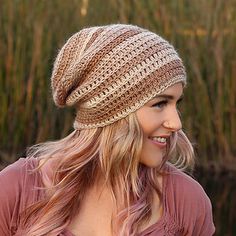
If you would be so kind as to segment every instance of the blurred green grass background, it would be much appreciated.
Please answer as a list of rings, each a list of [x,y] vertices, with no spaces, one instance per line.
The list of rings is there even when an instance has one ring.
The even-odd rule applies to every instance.
[[[138,25],[158,33],[171,42],[175,47],[186,65],[188,77],[188,87],[185,92],[185,97],[181,109],[184,129],[195,145],[198,161],[196,176],[206,190],[213,202],[214,217],[218,235],[236,235],[236,217],[234,211],[236,207],[235,193],[236,167],[235,159],[236,153],[236,147],[234,143],[236,139],[236,17],[236,0],[108,0],[49,0],[0,0],[0,147],[0,169],[16,160],[26,147],[36,143],[63,137],[72,131],[72,125],[74,117],[74,109],[57,109],[53,103],[50,88],[50,76],[54,59],[59,49],[72,34],[87,26],[100,25],[115,23],[129,23]]]

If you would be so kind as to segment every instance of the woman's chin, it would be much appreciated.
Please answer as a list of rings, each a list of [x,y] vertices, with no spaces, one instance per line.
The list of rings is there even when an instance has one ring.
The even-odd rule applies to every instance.
[[[160,160],[156,161],[150,161],[152,160],[148,161],[141,161],[139,162],[147,167],[152,168],[156,168],[160,166],[161,165],[161,161]]]

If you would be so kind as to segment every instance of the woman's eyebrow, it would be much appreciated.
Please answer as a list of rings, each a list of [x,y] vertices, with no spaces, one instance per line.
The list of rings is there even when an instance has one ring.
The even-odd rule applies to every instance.
[[[176,98],[174,96],[165,94],[160,94],[162,95],[158,95],[153,98],[165,98],[166,99],[173,100]],[[184,96],[184,94],[182,94],[178,100],[182,100]]]

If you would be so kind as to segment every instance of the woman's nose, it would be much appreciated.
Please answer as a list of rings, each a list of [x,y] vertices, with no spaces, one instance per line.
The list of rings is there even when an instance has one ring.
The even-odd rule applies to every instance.
[[[172,131],[177,131],[181,129],[182,129],[182,123],[179,116],[177,109],[174,110],[176,111],[174,111],[169,114],[168,115],[167,119],[163,122],[163,126],[166,128],[171,130]]]

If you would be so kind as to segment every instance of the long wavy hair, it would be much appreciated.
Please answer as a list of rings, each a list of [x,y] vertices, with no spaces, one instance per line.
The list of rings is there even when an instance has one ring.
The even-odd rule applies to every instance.
[[[87,192],[91,187],[96,185],[101,178],[105,180],[106,187],[108,187],[117,206],[122,206],[112,220],[112,227],[114,235],[135,235],[139,231],[141,226],[150,219],[153,200],[153,191],[157,193],[162,203],[162,194],[158,183],[157,178],[162,173],[161,169],[167,161],[173,160],[178,167],[184,169],[194,163],[194,159],[193,148],[190,142],[182,130],[173,133],[170,139],[167,152],[159,168],[150,168],[139,163],[139,159],[143,144],[143,139],[144,135],[134,112],[125,118],[105,127],[85,130],[76,130],[61,140],[48,142],[35,145],[28,149],[27,158],[36,158],[45,160],[44,164],[51,159],[56,164],[51,178],[52,186],[44,189],[45,193],[44,197],[22,212],[20,225],[25,231],[25,236],[58,235],[67,227],[80,210],[81,203],[85,197]],[[40,171],[43,165],[39,165],[34,171]]]

